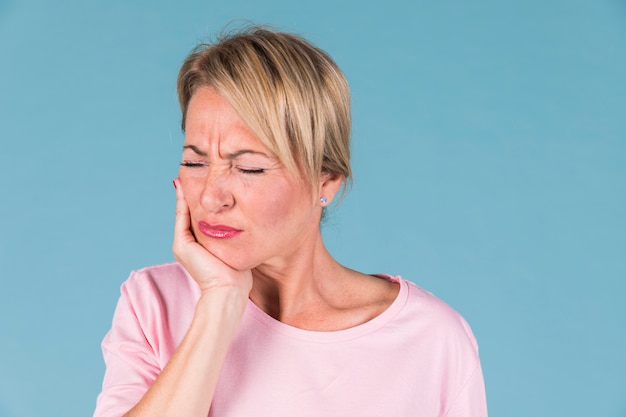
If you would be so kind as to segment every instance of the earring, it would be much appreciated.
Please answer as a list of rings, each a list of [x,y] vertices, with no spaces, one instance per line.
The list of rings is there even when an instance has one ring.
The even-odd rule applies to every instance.
[[[320,199],[321,204],[326,204],[328,200],[327,199],[325,196],[322,196]]]

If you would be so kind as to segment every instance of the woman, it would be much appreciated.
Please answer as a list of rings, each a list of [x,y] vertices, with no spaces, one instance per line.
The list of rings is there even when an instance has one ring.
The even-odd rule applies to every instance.
[[[184,62],[177,81],[185,138],[179,177],[174,181],[177,201],[173,251],[177,262],[138,270],[124,283],[111,330],[102,342],[107,371],[94,416],[449,416],[486,416],[484,389],[476,343],[469,327],[458,314],[426,291],[399,277],[366,275],[338,264],[324,247],[319,226],[325,207],[340,196],[343,184],[350,179],[349,148],[350,117],[348,88],[345,78],[330,57],[301,38],[261,28],[252,28],[196,49]]]

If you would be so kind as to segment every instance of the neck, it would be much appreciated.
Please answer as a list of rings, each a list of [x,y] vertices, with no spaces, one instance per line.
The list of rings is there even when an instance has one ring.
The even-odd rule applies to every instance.
[[[269,315],[282,322],[296,325],[304,319],[310,320],[317,316],[316,312],[321,312],[336,303],[339,297],[345,297],[341,292],[341,282],[349,271],[334,260],[319,238],[314,250],[305,252],[311,256],[296,256],[289,262],[284,261],[268,265],[261,265],[253,270],[253,287],[249,297],[255,304]]]

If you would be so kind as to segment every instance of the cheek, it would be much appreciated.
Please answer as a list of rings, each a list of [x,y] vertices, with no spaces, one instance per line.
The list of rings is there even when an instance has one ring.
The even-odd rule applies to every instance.
[[[311,221],[313,209],[313,207],[310,203],[311,196],[289,186],[285,186],[274,189],[271,196],[265,195],[265,203],[257,205],[257,213],[264,216],[265,224],[271,227],[282,228],[289,224],[293,227],[301,227]]]
[[[194,210],[198,205],[202,191],[202,182],[195,176],[191,176],[181,170],[179,173],[179,178],[182,189],[188,206],[192,214]]]
[[[263,219],[263,224],[270,228],[279,230],[285,223],[289,221],[292,214],[293,208],[287,205],[283,200],[277,199],[268,199],[264,204],[256,206],[256,214],[258,217]]]

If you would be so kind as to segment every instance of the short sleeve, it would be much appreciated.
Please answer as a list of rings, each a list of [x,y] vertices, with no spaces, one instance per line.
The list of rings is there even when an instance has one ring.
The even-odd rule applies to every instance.
[[[478,363],[475,370],[469,379],[462,388],[460,392],[445,415],[445,417],[487,417],[488,413],[487,408],[484,381],[480,363]]]
[[[103,340],[102,345],[103,355],[106,367],[102,390],[98,397],[94,417],[120,417],[136,405],[157,377],[161,370],[153,348],[143,330],[132,302],[132,295],[129,291],[129,280],[122,285],[120,298],[115,311],[111,328]]]

